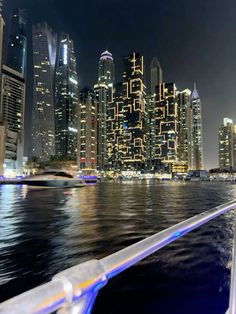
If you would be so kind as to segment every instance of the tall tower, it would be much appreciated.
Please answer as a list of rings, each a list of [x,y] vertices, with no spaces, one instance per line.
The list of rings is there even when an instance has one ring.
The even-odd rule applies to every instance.
[[[219,129],[219,166],[221,170],[230,170],[233,166],[234,168],[234,137],[235,137],[234,133],[234,129],[233,120],[227,118],[223,118],[223,123]]]
[[[0,0],[0,81],[1,79],[2,64],[3,48],[3,36],[4,28],[5,24],[2,16],[3,2],[3,0]]]
[[[191,169],[194,170],[202,170],[203,168],[203,150],[202,129],[202,107],[200,98],[198,92],[196,88],[196,84],[194,84],[194,88],[192,92],[191,98],[192,120],[192,162]]]
[[[158,85],[163,83],[163,75],[161,66],[159,61],[157,57],[154,57],[151,62],[150,66],[151,74],[151,94],[152,96],[155,92],[155,87]]]
[[[34,99],[32,115],[33,129],[32,140],[33,138],[32,147],[32,156],[36,156],[42,160],[49,160],[55,153],[55,135],[54,112],[54,100],[53,96],[54,92],[53,88],[54,84],[54,73],[56,57],[56,52],[57,36],[49,27],[46,23],[41,23],[33,26],[33,54],[34,76]]]
[[[103,83],[107,85],[115,83],[114,82],[114,64],[112,55],[109,51],[105,50],[101,55],[99,62],[99,68],[98,83]]]
[[[123,128],[124,142],[123,149],[124,153],[123,158],[124,169],[127,170],[135,171],[144,169],[146,158],[146,102],[145,98],[146,94],[146,87],[144,84],[144,61],[143,56],[135,52],[130,55],[123,58],[124,67],[123,78],[123,90],[124,112]]]
[[[107,113],[108,105],[113,102],[113,94],[114,72],[114,66],[112,54],[108,51],[104,51],[101,55],[99,62],[98,81],[94,88],[96,94],[97,106],[97,169],[101,171],[106,170],[107,166]]]
[[[123,158],[123,127],[124,114],[123,89],[123,82],[119,82],[114,85],[113,102],[108,104],[107,115],[107,152],[108,170],[121,170],[122,166]]]
[[[163,169],[169,172],[172,165],[178,161],[178,126],[179,122],[178,117],[178,113],[177,91],[176,87],[174,83],[164,83],[160,84],[156,87],[155,106],[155,132],[156,136],[155,143],[155,169],[165,168]]]
[[[178,153],[178,157],[179,161],[187,165],[189,170],[191,167],[192,145],[192,120],[191,97],[191,92],[189,89],[185,89],[185,90],[178,92],[178,106],[179,114],[178,112],[179,118],[179,136]]]
[[[26,71],[26,65],[27,55],[26,57],[27,49],[26,24],[25,14],[24,10],[20,9],[15,9],[12,15],[10,31],[10,35],[8,43],[7,56],[6,65],[16,71],[20,73],[25,77]]]
[[[78,159],[79,157],[78,165],[81,170],[96,170],[97,166],[97,132],[96,109],[96,97],[94,91],[89,88],[84,88],[80,93],[79,119],[79,125],[78,148]]]
[[[55,135],[56,155],[67,160],[76,160],[77,156],[78,132],[78,112],[79,100],[78,79],[76,58],[73,41],[68,34],[63,34],[62,32],[59,43],[57,63],[56,68],[55,91]]]

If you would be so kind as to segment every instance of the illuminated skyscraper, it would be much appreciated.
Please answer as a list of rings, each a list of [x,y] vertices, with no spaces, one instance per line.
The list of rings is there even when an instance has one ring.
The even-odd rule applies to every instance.
[[[196,84],[194,84],[194,88],[191,97],[192,120],[192,162],[191,169],[194,170],[202,170],[203,168],[203,150],[202,129],[202,107],[200,98],[198,92],[196,88]]]
[[[155,159],[155,143],[156,137],[155,108],[155,94],[151,94],[153,95],[148,95],[146,98],[147,106],[146,104],[147,110],[147,152],[146,161],[147,169],[150,171],[154,169]]]
[[[88,88],[84,88],[80,93],[79,117],[78,152],[78,165],[81,170],[97,170],[97,132],[96,109],[96,96],[93,90]]]
[[[145,98],[146,94],[146,87],[144,84],[144,63],[143,56],[135,52],[123,59],[124,68],[123,75],[123,90],[124,112],[124,118],[122,127],[124,139],[123,150],[123,161],[124,169],[135,171],[144,169],[146,158],[146,102]]]
[[[221,170],[230,170],[233,166],[234,168],[234,136],[235,138],[233,120],[227,118],[223,118],[223,123],[219,129],[219,166]]]
[[[25,82],[22,74],[8,67],[3,65],[2,74],[2,90],[0,111],[2,120],[7,122],[8,128],[12,131],[16,132],[22,136],[24,131],[24,121],[25,99]]]
[[[113,170],[121,170],[123,166],[122,161],[123,163],[123,154],[124,156],[123,147],[124,142],[123,137],[124,130],[123,129],[124,110],[123,91],[123,82],[118,82],[114,86],[113,102],[108,104],[107,115],[107,153],[108,169]]]
[[[155,167],[157,170],[161,168],[167,171],[171,171],[171,166],[178,161],[178,138],[179,124],[177,95],[177,91],[176,87],[174,83],[163,83],[156,86],[155,107],[155,130],[156,134],[155,143]]]
[[[54,84],[54,73],[56,57],[56,47],[57,37],[45,22],[33,26],[33,53],[34,75],[34,101],[32,115],[33,130],[32,152],[32,156],[36,156],[42,160],[49,160],[55,153],[55,134],[54,111],[54,98],[53,96],[54,92],[53,88]]]
[[[155,92],[155,87],[163,82],[163,78],[162,69],[159,61],[157,57],[154,57],[150,65],[151,75],[151,94],[152,96]]]
[[[178,157],[179,161],[187,165],[189,170],[191,169],[192,151],[192,120],[191,97],[191,91],[188,89],[186,89],[178,93],[178,97],[179,123],[179,136],[178,153]]]
[[[0,109],[0,121],[4,122],[8,131],[16,133],[17,150],[16,163],[14,167],[16,171],[17,170],[21,173],[23,162],[24,135],[24,124],[25,102],[25,82],[24,78],[22,74],[8,67],[3,65],[2,72],[1,100]]]
[[[98,83],[102,83],[107,85],[115,83],[114,82],[114,64],[112,54],[108,51],[104,51],[101,55],[99,62],[99,66]]]
[[[0,80],[1,80],[2,64],[3,48],[3,42],[4,28],[5,24],[2,16],[2,10],[3,2],[0,0]]]
[[[94,87],[96,95],[97,107],[97,169],[101,171],[107,169],[107,114],[108,104],[113,102],[113,93],[114,71],[114,65],[112,55],[110,52],[106,51],[101,54],[101,56],[99,61],[98,82]]]
[[[15,9],[17,10],[14,10],[12,15],[10,31],[10,35],[8,43],[7,56],[6,65],[16,71],[20,73],[25,77],[26,71],[26,58],[27,48],[26,25],[25,14],[24,10],[19,9]]]
[[[78,79],[76,59],[73,40],[66,34],[61,34],[59,45],[57,64],[56,68],[55,91],[55,128],[56,132],[55,136],[56,154],[55,155],[67,160],[76,160],[77,156],[78,134],[78,110],[79,102]]]

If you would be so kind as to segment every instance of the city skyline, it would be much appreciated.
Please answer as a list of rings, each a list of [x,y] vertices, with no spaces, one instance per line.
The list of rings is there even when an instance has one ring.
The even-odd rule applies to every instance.
[[[33,8],[38,7],[37,13],[30,14],[29,24],[45,20],[57,31],[65,31],[69,33],[75,42],[77,54],[79,55],[78,62],[80,77],[79,85],[81,90],[86,84],[92,86],[96,81],[97,60],[102,51],[108,48],[113,55],[117,69],[116,82],[121,75],[122,63],[122,57],[132,51],[140,51],[145,57],[145,63],[147,70],[153,56],[157,55],[162,66],[165,82],[175,82],[178,89],[190,88],[196,80],[203,106],[203,123],[204,163],[207,168],[218,167],[218,142],[217,138],[218,128],[224,116],[232,117],[235,121],[236,112],[233,95],[233,78],[232,74],[236,65],[234,60],[230,57],[234,52],[236,47],[232,43],[231,37],[235,22],[232,15],[234,5],[232,1],[227,7],[222,8],[218,0],[211,6],[209,1],[201,1],[197,5],[191,1],[187,3],[180,1],[178,9],[172,0],[164,3],[149,1],[145,6],[145,10],[153,17],[153,9],[160,9],[155,11],[158,22],[156,31],[152,20],[148,18],[148,25],[142,31],[132,15],[131,10],[132,1],[128,4],[121,4],[115,1],[113,4],[117,6],[117,17],[115,17],[107,2],[99,3],[90,0],[87,5],[92,5],[91,15],[94,19],[93,32],[98,22],[98,12],[102,13],[101,17],[108,16],[108,21],[99,19],[102,29],[107,30],[93,38],[91,26],[86,30],[83,24],[83,17],[80,13],[80,19],[76,19],[74,13],[68,8],[79,8],[83,12],[84,4],[79,5],[74,1],[69,1],[67,7],[60,1],[35,1],[34,6],[28,1],[17,1],[9,0],[4,9],[9,12],[17,6],[27,9],[31,13]],[[228,17],[223,30],[216,23],[220,15],[227,15]],[[196,17],[191,20],[193,5],[196,5],[200,20],[196,22]],[[117,32],[118,26],[117,18],[122,16],[125,24],[120,26],[120,33]],[[183,19],[174,30],[173,26],[179,13]],[[135,34],[131,35],[136,26],[140,37],[140,41]],[[141,14],[139,8],[143,6],[137,1],[137,15]],[[105,27],[113,17],[111,28]],[[167,13],[174,19],[164,20]],[[213,24],[214,28],[214,35],[209,34]],[[128,34],[122,38],[125,26]],[[127,26],[127,16],[131,19]],[[178,36],[170,37],[171,32]],[[219,49],[220,42],[223,47]],[[9,21],[9,15],[7,15],[7,21]],[[88,64],[84,64],[87,58]],[[174,46],[175,51],[172,57]],[[85,65],[88,70],[85,72]],[[211,116],[210,122],[207,120]],[[164,40],[169,37],[167,42]],[[210,12],[214,14],[209,16]],[[60,23],[56,22],[60,19]]]

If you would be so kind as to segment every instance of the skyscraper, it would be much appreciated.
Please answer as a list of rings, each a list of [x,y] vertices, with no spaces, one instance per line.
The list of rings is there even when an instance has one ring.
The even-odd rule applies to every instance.
[[[177,95],[177,91],[176,87],[174,83],[164,83],[157,85],[156,89],[155,104],[155,130],[156,134],[155,145],[155,169],[163,169],[166,171],[171,171],[172,164],[176,163],[178,160],[178,138],[179,124]]]
[[[16,137],[17,148],[15,164],[13,168],[12,161],[11,164],[12,170],[15,170],[21,172],[23,164],[24,133],[24,126],[25,104],[25,80],[22,74],[8,67],[3,65],[2,72],[1,98],[0,109],[0,121],[5,124],[6,134],[11,134],[11,136]],[[14,131],[15,135],[12,135]]]
[[[0,110],[0,115],[3,121],[6,121],[8,126],[9,130],[16,132],[22,136],[24,132],[24,122],[25,100],[25,82],[22,74],[4,65],[3,64],[2,75],[2,90]]]
[[[6,65],[16,71],[20,73],[25,77],[26,71],[26,64],[27,56],[26,58],[27,48],[26,25],[25,14],[24,10],[19,9],[15,9],[17,10],[14,10],[12,15],[10,31],[10,35],[8,43],[7,56]]]
[[[78,79],[76,58],[73,41],[68,34],[62,33],[60,39],[59,43],[57,63],[56,68],[55,91],[55,135],[56,155],[67,160],[76,160],[78,147],[78,112],[79,100]]]
[[[80,96],[79,115],[78,114],[79,122],[78,147],[78,165],[81,170],[96,170],[97,166],[97,132],[96,109],[96,96],[93,90],[89,88],[85,88],[80,92]]]
[[[124,107],[123,134],[124,138],[123,151],[123,163],[125,169],[135,171],[144,169],[146,160],[146,102],[145,98],[146,94],[146,87],[144,84],[144,58],[138,53],[135,52],[128,56],[124,57],[123,62],[124,66],[123,77],[123,95]]]
[[[160,84],[163,83],[163,78],[162,69],[159,61],[157,57],[154,57],[151,62],[150,66],[151,74],[151,94],[152,96],[155,92],[155,87]]]
[[[194,170],[202,170],[203,168],[203,150],[202,129],[202,107],[200,98],[198,92],[196,88],[196,84],[194,84],[194,88],[192,92],[191,98],[192,120],[192,162],[191,169]]]
[[[113,102],[108,104],[107,115],[107,161],[109,170],[121,170],[123,166],[122,162],[123,162],[123,131],[124,108],[123,93],[123,82],[119,82],[114,85]]]
[[[178,112],[179,120],[179,136],[178,153],[178,157],[179,161],[187,165],[189,170],[190,168],[191,170],[192,147],[192,121],[191,98],[191,91],[188,89],[186,89],[178,93],[178,106],[179,114]]]
[[[5,24],[2,16],[2,8],[3,2],[0,0],[0,80],[1,80],[2,64],[3,48],[3,42],[4,28]]]
[[[155,157],[155,143],[156,137],[155,108],[155,94],[151,94],[153,95],[148,95],[146,98],[147,106],[147,151],[146,162],[147,168],[149,171],[153,170],[155,162],[154,163]]]
[[[34,99],[32,115],[33,126],[32,139],[33,139],[32,146],[32,155],[38,157],[42,160],[49,160],[55,153],[55,134],[54,111],[54,73],[56,57],[56,50],[57,36],[49,27],[46,23],[41,23],[33,26],[33,54],[34,76]]]
[[[111,53],[105,50],[101,55],[99,62],[98,79],[98,83],[94,87],[96,95],[97,105],[97,162],[97,169],[101,171],[102,170],[106,170],[107,164],[107,114],[108,104],[113,102],[113,93],[114,71],[114,67],[113,58]]]
[[[99,62],[98,85],[100,83],[102,83],[107,85],[115,83],[114,82],[114,64],[112,55],[109,51],[105,50],[101,55]]]
[[[234,168],[234,136],[235,138],[233,120],[227,118],[223,118],[223,123],[219,129],[219,166],[221,170],[230,170],[233,166]]]

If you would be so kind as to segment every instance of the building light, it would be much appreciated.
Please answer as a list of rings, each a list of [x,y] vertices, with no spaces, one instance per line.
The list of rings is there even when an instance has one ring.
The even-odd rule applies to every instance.
[[[69,127],[68,130],[74,133],[77,133],[78,131],[78,130],[72,127]]]
[[[78,85],[78,84],[77,80],[74,79],[70,77],[69,79],[70,81],[71,82],[76,85]]]
[[[64,51],[63,54],[63,61],[64,65],[67,65],[68,63],[68,46],[69,45],[65,44],[63,46]]]

